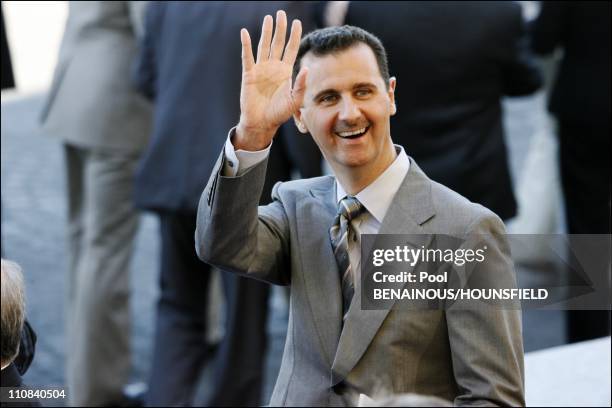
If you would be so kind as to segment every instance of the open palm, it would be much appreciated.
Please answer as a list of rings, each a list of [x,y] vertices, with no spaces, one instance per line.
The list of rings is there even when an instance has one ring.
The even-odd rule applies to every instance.
[[[268,145],[279,127],[290,118],[292,114],[298,110],[302,102],[305,89],[305,79],[306,71],[302,70],[297,76],[293,89],[291,81],[292,73],[299,46],[301,34],[301,24],[299,20],[293,20],[290,37],[285,48],[285,40],[287,25],[287,20],[284,11],[278,11],[275,31],[272,39],[272,16],[265,16],[262,31],[257,53],[257,62],[255,62],[252,52],[250,35],[246,29],[241,29],[242,56],[243,69],[240,101],[241,113],[239,129],[243,131],[242,142],[252,148],[260,148]]]

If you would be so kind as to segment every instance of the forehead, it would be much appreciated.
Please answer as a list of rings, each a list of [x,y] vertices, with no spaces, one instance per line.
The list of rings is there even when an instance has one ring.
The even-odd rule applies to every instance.
[[[381,75],[374,53],[369,46],[363,43],[357,43],[357,44],[339,52],[319,56],[309,52],[302,58],[301,66],[308,68],[306,88],[307,93],[315,93],[322,89],[336,89],[351,88],[353,84],[360,83],[370,83],[384,87],[384,81]]]

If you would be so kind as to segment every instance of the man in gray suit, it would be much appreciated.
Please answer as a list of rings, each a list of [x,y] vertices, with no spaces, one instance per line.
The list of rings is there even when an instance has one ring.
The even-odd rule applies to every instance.
[[[141,25],[143,2],[70,2],[69,13],[54,79],[42,116],[45,132],[63,141],[67,170],[69,245],[67,383],[72,404],[85,406],[120,404],[123,398],[122,390],[129,377],[131,367],[129,298],[130,292],[129,266],[138,220],[132,197],[134,172],[140,152],[146,145],[150,131],[151,110],[147,101],[131,88],[130,70],[136,53],[136,31]]]
[[[199,203],[196,248],[201,259],[224,269],[291,288],[289,327],[282,363],[270,405],[349,405],[351,390],[371,396],[381,393],[413,393],[437,396],[461,405],[524,405],[522,336],[519,311],[493,309],[404,311],[400,310],[361,310],[361,291],[352,289],[359,284],[360,234],[446,234],[454,236],[481,234],[488,248],[487,265],[506,276],[514,276],[501,220],[487,209],[428,179],[401,146],[393,145],[390,133],[390,118],[396,111],[394,96],[396,79],[389,76],[384,48],[378,39],[361,29],[347,26],[317,30],[300,41],[300,22],[294,21],[286,48],[284,42],[287,24],[284,12],[278,12],[274,37],[272,17],[266,16],[255,62],[248,31],[241,30],[243,68],[240,121],[231,133]],[[257,207],[266,171],[266,156],[276,130],[292,116],[301,132],[311,134],[334,172],[335,178],[329,176],[277,184],[272,192],[273,203]]]

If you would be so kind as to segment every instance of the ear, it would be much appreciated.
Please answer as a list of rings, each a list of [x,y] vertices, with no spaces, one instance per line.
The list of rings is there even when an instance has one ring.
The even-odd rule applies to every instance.
[[[293,116],[294,122],[300,133],[304,134],[308,133],[308,130],[306,126],[302,120],[302,112],[300,108]]]
[[[388,96],[389,96],[391,107],[390,105],[391,116],[395,115],[397,111],[397,109],[395,101],[395,90],[397,82],[396,77],[390,77],[389,82]]]

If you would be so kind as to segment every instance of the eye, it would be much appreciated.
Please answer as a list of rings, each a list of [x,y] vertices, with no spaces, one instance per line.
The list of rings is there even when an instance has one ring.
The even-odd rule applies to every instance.
[[[363,88],[356,90],[355,95],[358,97],[366,97],[372,94],[372,90],[368,88]]]
[[[335,94],[325,94],[327,95],[323,95],[319,100],[320,103],[329,104],[335,102],[338,98],[339,97]]]

